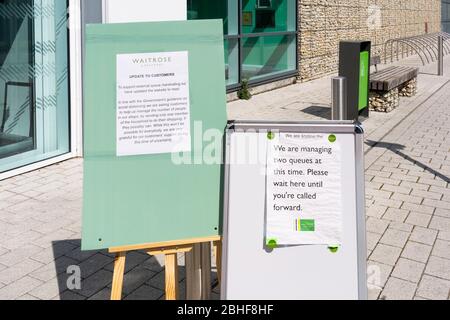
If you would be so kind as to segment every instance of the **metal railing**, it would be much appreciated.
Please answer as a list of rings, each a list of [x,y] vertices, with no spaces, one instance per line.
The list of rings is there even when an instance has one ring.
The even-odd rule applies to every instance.
[[[439,37],[442,36],[443,40],[443,54],[445,55],[450,54],[450,33],[439,32],[437,33],[429,34],[388,40],[384,45],[384,62],[387,63],[389,57],[391,64],[396,57],[397,62],[400,58],[404,58],[415,54],[419,56],[423,65],[437,61],[439,58]]]

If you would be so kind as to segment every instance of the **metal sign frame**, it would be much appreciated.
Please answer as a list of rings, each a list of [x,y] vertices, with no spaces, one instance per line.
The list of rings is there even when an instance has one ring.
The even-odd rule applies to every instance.
[[[226,161],[224,177],[225,186],[224,189],[224,207],[222,273],[221,295],[222,299],[234,299],[234,297],[230,297],[228,293],[228,282],[229,244],[230,202],[231,147],[231,137],[234,133],[241,132],[251,132],[270,131],[300,133],[312,133],[355,134],[355,162],[354,166],[356,179],[355,184],[356,215],[357,219],[356,223],[357,245],[358,299],[363,300],[367,300],[368,296],[367,287],[367,266],[365,206],[364,152],[364,132],[360,124],[350,121],[332,121],[294,122],[267,122],[245,121],[237,121],[228,123],[226,134],[226,148],[225,153]],[[292,299],[289,297],[273,297],[273,299]]]

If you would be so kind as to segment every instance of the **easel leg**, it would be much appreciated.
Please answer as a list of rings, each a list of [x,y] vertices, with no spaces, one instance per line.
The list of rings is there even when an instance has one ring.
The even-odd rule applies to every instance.
[[[211,300],[211,242],[206,243],[202,243],[201,246],[202,250],[201,251],[201,274],[202,296],[202,300]]]
[[[172,253],[170,254],[166,254],[165,259],[165,276],[166,296],[166,300],[178,300],[178,270],[177,253]]]
[[[186,300],[201,300],[201,244],[194,244],[192,249],[190,252],[186,252],[185,256],[186,274]]]
[[[111,295],[111,300],[121,300],[122,298],[123,281],[125,268],[126,256],[126,252],[121,252],[116,255],[114,263],[114,269],[112,286]]]
[[[222,259],[222,242],[220,241],[216,241],[214,242],[215,252],[216,264],[217,274],[219,285],[220,286],[221,285],[222,275],[222,265],[221,267]]]

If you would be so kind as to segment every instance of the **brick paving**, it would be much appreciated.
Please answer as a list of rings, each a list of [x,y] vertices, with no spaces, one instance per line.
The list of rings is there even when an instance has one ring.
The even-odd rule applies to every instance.
[[[375,270],[377,275],[369,293],[371,299],[449,299],[450,283],[450,78],[433,76],[434,65],[428,65],[419,76],[419,92],[416,97],[401,99],[401,107],[389,114],[375,113],[363,124],[366,131],[366,180],[368,261],[369,270]],[[75,159],[0,182],[0,299],[109,299],[114,258],[105,251],[81,253],[82,159]],[[299,84],[256,96],[250,101],[238,101],[228,104],[229,119],[312,120],[329,118],[329,77],[303,84]],[[162,256],[151,257],[142,252],[128,254],[124,288],[124,299],[164,299],[164,276]],[[70,290],[73,278],[67,272],[70,266],[79,266],[81,271],[81,288]],[[185,286],[184,270],[182,266],[180,281],[181,289]],[[450,75],[450,59],[446,58],[446,72]],[[180,256],[180,265],[184,266],[184,257]],[[417,62],[410,59],[403,62],[413,64]],[[217,288],[212,298],[218,299]]]
[[[372,298],[391,299],[448,299],[450,290],[450,199],[448,195],[450,191],[450,110],[449,106],[450,90],[450,83],[447,83],[427,101],[420,106],[407,118],[382,139],[378,140],[368,152],[368,158],[371,152],[375,152],[377,158],[367,165],[366,185],[367,213],[368,217],[367,224],[369,244],[368,251],[368,265],[377,264],[387,273],[386,284],[381,283],[370,291]]]

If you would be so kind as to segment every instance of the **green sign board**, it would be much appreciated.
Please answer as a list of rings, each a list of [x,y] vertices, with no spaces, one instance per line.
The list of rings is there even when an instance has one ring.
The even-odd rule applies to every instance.
[[[368,51],[364,51],[360,53],[360,63],[359,86],[359,102],[358,106],[360,111],[368,107],[367,103],[368,99],[369,78],[370,58],[369,53]]]
[[[190,21],[89,25],[86,32],[86,49],[84,89],[84,181],[83,234],[82,249],[87,250],[216,236],[220,233],[222,161],[222,142],[224,129],[226,125],[226,94],[225,89],[223,33],[221,20]]]

